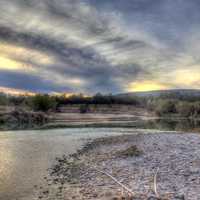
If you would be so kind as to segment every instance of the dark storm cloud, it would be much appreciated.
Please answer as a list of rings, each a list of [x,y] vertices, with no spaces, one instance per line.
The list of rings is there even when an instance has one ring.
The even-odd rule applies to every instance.
[[[40,49],[51,52],[58,56],[58,58],[66,63],[62,66],[52,66],[51,70],[56,72],[62,75],[63,73],[73,77],[79,77],[83,79],[87,79],[88,83],[85,87],[94,92],[96,90],[106,92],[118,91],[122,89],[118,83],[112,77],[119,77],[123,74],[124,77],[129,77],[131,73],[133,78],[140,71],[140,67],[131,67],[123,69],[120,69],[120,67],[112,67],[105,61],[101,59],[95,58],[94,52],[90,51],[86,49],[71,48],[67,48],[65,44],[54,41],[47,38],[26,33],[19,33],[5,27],[1,27],[0,32],[0,37],[3,41],[14,42],[32,48]],[[30,77],[25,74],[16,75],[16,77],[14,73],[8,73],[10,74],[7,78],[2,79],[3,82],[8,82],[9,79],[14,80],[8,84],[9,87],[14,86],[19,89],[23,89],[23,84],[27,83],[27,79],[30,80]],[[45,82],[37,76],[31,76],[31,80],[28,85],[24,89],[28,89],[32,91],[39,89]],[[52,90],[56,89],[56,91],[62,91],[62,89],[66,89],[66,87],[53,87],[51,82],[50,86],[47,84],[43,89],[50,91],[51,86]],[[20,58],[15,58],[15,60],[23,62],[28,62]],[[30,61],[27,64],[35,65],[36,64]],[[118,42],[118,40],[114,40],[111,42]],[[32,84],[36,82],[38,84]]]
[[[127,0],[126,2],[123,0],[118,0],[113,3],[113,0],[100,0],[102,1],[96,0],[86,0],[86,2],[88,2],[95,6],[99,7],[103,9],[111,9],[118,10],[126,12],[143,12],[151,10],[155,10],[155,8],[159,7],[164,1],[168,1],[166,0],[131,0]]]
[[[196,70],[199,61],[197,60],[199,49],[196,44],[200,37],[198,36],[200,15],[199,13],[200,3],[196,0],[187,1],[185,0],[119,0],[115,1],[109,0],[22,0],[0,0],[0,44],[2,43],[25,48],[29,52],[35,50],[41,53],[41,58],[45,56],[49,56],[49,62],[41,63],[39,58],[33,59],[24,55],[6,55],[6,59],[8,58],[23,64],[31,65],[35,69],[28,74],[15,69],[15,71],[7,72],[8,78],[2,77],[6,72],[1,70],[1,66],[5,71],[5,66],[9,61],[0,63],[0,72],[1,78],[0,86],[14,87],[19,89],[29,89],[33,91],[65,91],[76,91],[93,92],[97,91],[108,92],[121,92],[127,89],[130,83],[139,80],[154,80],[158,82],[167,82],[166,73],[172,76],[181,70],[189,67]],[[167,84],[170,86],[179,87],[179,83]],[[28,87],[26,85],[26,80],[32,77]],[[38,84],[34,84],[33,80],[37,80]],[[67,87],[62,86],[62,82],[67,85]],[[9,49],[5,52],[9,53]],[[12,82],[8,80],[12,78]]]
[[[52,39],[52,40],[42,35],[36,34],[29,32],[20,32],[16,31],[11,28],[0,26],[0,40],[6,42],[4,41],[17,44],[27,46],[27,47],[39,49],[52,51],[56,52],[57,51],[60,49],[64,48],[64,45],[60,42]]]
[[[38,92],[50,92],[54,91],[61,92],[64,90],[64,91],[75,92],[68,87],[66,86],[57,86],[53,83],[52,82],[47,80],[41,79],[37,76],[32,75],[30,74],[26,74],[18,72],[14,72],[0,71],[0,85],[4,87],[20,89],[29,91]]]
[[[112,81],[113,77],[120,76],[123,72],[125,77],[131,73],[125,73],[117,67],[113,67],[100,56],[93,48],[93,46],[86,46],[85,48],[71,47],[67,46],[66,42],[53,40],[41,35],[34,33],[28,33],[18,32],[6,27],[0,27],[0,36],[1,40],[20,44],[21,45],[46,51],[53,53],[58,57],[58,60],[64,62],[63,67],[59,67],[58,68],[59,64],[52,68],[52,71],[63,73],[77,77],[77,76],[83,79],[87,79],[89,82],[87,88],[92,85],[93,89],[92,88],[89,90],[100,90],[106,91],[107,89],[115,91],[121,89],[115,80]],[[128,46],[133,43],[137,46],[144,43],[139,41],[125,41],[126,39],[122,37],[113,37],[112,39],[108,38],[96,45],[111,43],[118,46],[118,49],[122,48],[126,45]],[[132,66],[131,71],[135,73],[136,71]],[[134,75],[132,73],[132,78]],[[136,69],[139,71],[139,68]]]
[[[115,3],[111,0],[104,0],[100,1],[96,0],[86,0],[93,5],[103,10],[107,9],[108,10],[116,10],[121,13],[126,20],[127,25],[136,24],[145,29],[147,32],[155,34],[158,38],[166,42],[171,45],[177,45],[178,41],[181,46],[181,40],[186,38],[183,36],[188,36],[189,30],[195,26],[199,26],[200,15],[199,11],[200,7],[200,4],[198,0],[193,0],[189,1],[185,0],[173,0],[175,1],[167,0],[131,0],[125,1],[121,0],[115,1]]]

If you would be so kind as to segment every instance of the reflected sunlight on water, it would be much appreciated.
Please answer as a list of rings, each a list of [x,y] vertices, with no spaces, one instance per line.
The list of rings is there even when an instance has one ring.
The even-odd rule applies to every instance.
[[[14,161],[15,163],[15,158],[14,158],[12,150],[9,147],[10,145],[8,140],[4,140],[3,142],[0,138],[0,193],[8,188],[9,188],[9,186],[12,181],[13,168],[12,168]]]
[[[14,131],[0,132],[0,199],[5,200],[11,200],[15,199],[26,200],[31,200],[34,193],[34,185],[41,184],[43,180],[43,178],[46,174],[48,169],[55,160],[55,158],[64,154],[69,154],[74,153],[76,149],[80,148],[83,143],[83,139],[105,136],[106,135],[115,135],[124,133],[124,129],[110,129],[102,128],[98,129],[88,128],[83,129],[60,129],[54,130],[32,131]]]

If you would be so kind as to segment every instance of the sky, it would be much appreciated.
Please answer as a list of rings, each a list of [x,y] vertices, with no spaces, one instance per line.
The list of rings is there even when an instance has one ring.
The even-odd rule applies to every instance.
[[[116,93],[171,89],[200,89],[200,11],[200,0],[194,0],[0,0],[0,91],[14,91],[19,92],[23,91],[49,93],[81,93],[94,94],[98,92],[105,93]]]

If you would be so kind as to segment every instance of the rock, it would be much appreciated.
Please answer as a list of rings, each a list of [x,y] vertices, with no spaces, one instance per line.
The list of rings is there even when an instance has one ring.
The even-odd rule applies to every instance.
[[[124,150],[118,151],[116,152],[116,156],[123,157],[128,157],[139,156],[143,154],[144,153],[140,150],[139,150],[137,146],[133,145]]]
[[[185,196],[183,195],[177,195],[174,197],[178,200],[185,200]]]

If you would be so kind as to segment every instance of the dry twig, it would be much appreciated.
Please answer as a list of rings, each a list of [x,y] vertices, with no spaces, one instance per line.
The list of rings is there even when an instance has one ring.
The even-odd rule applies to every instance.
[[[98,170],[100,169],[95,168],[95,170],[109,177],[110,178],[119,185],[125,190],[129,193],[134,196],[135,194],[132,190],[120,182],[114,177],[108,173],[104,171]]]
[[[161,197],[160,196],[157,189],[157,176],[159,171],[159,167],[158,167],[154,176],[154,192],[157,198]]]

